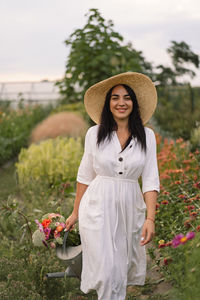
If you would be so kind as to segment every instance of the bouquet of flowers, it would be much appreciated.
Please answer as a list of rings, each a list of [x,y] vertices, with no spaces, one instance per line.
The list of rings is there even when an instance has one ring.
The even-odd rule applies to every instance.
[[[41,247],[39,246],[44,246],[54,248],[63,244],[64,235],[66,231],[65,226],[65,218],[61,215],[57,213],[48,213],[43,216],[41,222],[39,220],[35,220],[36,224],[38,225],[38,229],[34,232],[32,237],[33,243],[36,246]],[[71,232],[70,230],[67,240],[67,245],[70,246],[75,246],[80,245],[80,237],[79,232],[77,228],[74,228]]]

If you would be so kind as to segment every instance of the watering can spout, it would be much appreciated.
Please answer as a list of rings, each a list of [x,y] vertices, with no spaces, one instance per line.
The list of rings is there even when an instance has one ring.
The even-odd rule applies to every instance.
[[[82,247],[81,245],[75,246],[68,246],[68,248],[66,244],[69,231],[66,231],[65,234],[62,247],[56,247],[56,254],[59,259],[67,266],[67,268],[65,272],[51,273],[46,274],[47,278],[52,278],[71,277],[76,277],[80,279],[81,279],[82,265]]]

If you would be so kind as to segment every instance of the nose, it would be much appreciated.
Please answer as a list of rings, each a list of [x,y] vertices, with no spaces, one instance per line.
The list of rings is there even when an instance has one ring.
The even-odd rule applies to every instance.
[[[124,101],[123,97],[120,97],[118,103],[119,106],[124,106],[125,105],[125,101]]]

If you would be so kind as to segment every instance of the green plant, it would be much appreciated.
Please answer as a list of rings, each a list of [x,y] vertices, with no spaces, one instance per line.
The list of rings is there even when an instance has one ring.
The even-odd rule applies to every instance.
[[[33,144],[27,149],[22,149],[19,155],[18,163],[17,161],[16,165],[19,185],[21,189],[31,189],[38,185],[42,188],[50,188],[53,186],[59,186],[63,182],[70,181],[74,181],[76,178],[78,168],[82,155],[83,151],[83,147],[80,138],[77,139],[64,137],[58,137],[55,139],[50,139],[43,141],[39,144]]]
[[[192,149],[200,148],[200,126],[197,126],[199,127],[193,129],[191,133],[191,136],[190,141],[192,145]]]
[[[33,107],[27,107],[22,109],[16,110],[8,110],[4,112],[0,112],[0,165],[1,165],[18,154],[21,148],[21,147],[25,147],[28,145],[28,141],[31,130],[34,126],[34,125],[40,121],[48,115],[52,108],[51,106],[46,107],[38,106]]]
[[[70,47],[70,53],[67,61],[65,75],[64,79],[58,82],[61,94],[65,97],[64,101],[69,103],[70,102],[82,101],[84,93],[89,86],[98,82],[99,81],[121,72],[132,71],[140,72],[151,75],[152,71],[151,63],[147,62],[141,51],[135,50],[130,42],[126,45],[123,44],[123,37],[113,29],[114,26],[111,20],[105,20],[97,9],[90,9],[87,15],[88,19],[86,24],[83,28],[75,30],[65,42],[66,46]]]

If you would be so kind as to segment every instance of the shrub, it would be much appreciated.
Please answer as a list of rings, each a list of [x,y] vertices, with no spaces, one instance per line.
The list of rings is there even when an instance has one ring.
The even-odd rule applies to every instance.
[[[18,163],[17,161],[16,165],[19,185],[21,189],[31,189],[37,186],[50,188],[53,185],[58,185],[63,182],[70,181],[75,181],[79,164],[82,156],[83,148],[80,137],[79,139],[58,137],[55,139],[50,139],[43,141],[37,145],[33,144],[27,149],[22,149],[19,155]]]
[[[40,106],[36,106],[31,108],[27,107],[16,111],[14,110],[4,111],[6,112],[0,111],[0,165],[1,165],[18,154],[21,148],[28,145],[28,140],[31,130],[33,126],[44,118],[50,111],[52,109],[51,106],[44,107]]]
[[[200,148],[200,126],[198,127],[193,129],[191,133],[191,136],[190,141],[192,145],[192,149],[199,148]]]
[[[31,137],[30,142],[32,143],[36,143],[42,140],[44,140],[50,138],[54,138],[58,136],[84,137],[88,126],[81,116],[71,112],[61,112],[50,116],[44,120],[34,128],[31,134]]]

